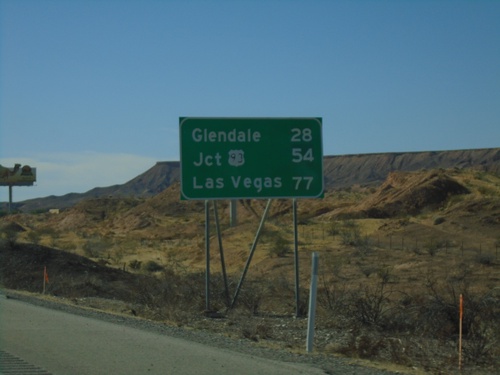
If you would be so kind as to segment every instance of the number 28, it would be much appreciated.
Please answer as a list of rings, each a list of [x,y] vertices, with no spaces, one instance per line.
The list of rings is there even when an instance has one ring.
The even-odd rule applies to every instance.
[[[309,142],[312,140],[312,136],[311,129],[309,128],[299,129],[301,128],[292,128],[291,131],[292,133],[291,142]]]

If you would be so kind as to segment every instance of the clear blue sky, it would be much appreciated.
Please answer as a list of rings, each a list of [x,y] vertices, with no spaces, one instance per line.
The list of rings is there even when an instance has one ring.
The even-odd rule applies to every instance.
[[[12,167],[16,162],[37,167],[38,181],[35,187],[14,188],[14,201],[35,197],[86,191],[93,187],[124,183],[161,160],[179,160],[178,117],[186,116],[322,117],[324,155],[500,147],[500,1],[305,1],[265,0],[241,1],[37,0],[0,0],[0,164]],[[0,201],[7,201],[7,188],[0,186]]]

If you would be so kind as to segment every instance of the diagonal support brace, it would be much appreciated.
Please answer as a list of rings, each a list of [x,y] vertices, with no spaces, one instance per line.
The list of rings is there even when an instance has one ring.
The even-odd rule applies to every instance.
[[[260,236],[271,205],[272,200],[269,199],[266,206],[265,210],[262,216],[260,224],[258,229],[248,258],[246,263],[236,290],[235,294],[231,303],[230,308],[231,310],[235,306],[239,293],[249,267],[257,245]]]

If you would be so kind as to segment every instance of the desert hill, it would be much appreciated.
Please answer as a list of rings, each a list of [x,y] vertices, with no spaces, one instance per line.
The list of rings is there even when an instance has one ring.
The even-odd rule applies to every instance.
[[[358,185],[346,189],[328,190],[323,199],[300,199],[298,206],[299,222],[305,224],[311,220],[326,222],[353,219],[396,219],[424,216],[429,213],[441,217],[443,222],[449,216],[466,218],[473,214],[479,221],[476,229],[477,235],[486,230],[492,236],[500,227],[500,177],[494,174],[474,170],[453,168],[410,172],[390,172],[385,181],[376,187],[372,186],[365,187]],[[203,241],[205,214],[205,205],[203,201],[180,201],[180,183],[174,182],[156,195],[146,198],[108,196],[83,200],[55,215],[46,214],[32,216],[32,220],[43,216],[43,220],[36,225],[47,230],[84,235],[95,235],[112,238],[129,238],[170,241],[181,240],[187,243],[192,240]],[[257,225],[266,205],[266,200],[239,200],[237,204],[239,228]],[[278,199],[273,202],[269,214],[269,221],[292,223],[292,200]],[[229,222],[229,202],[219,200],[217,204],[222,227],[230,233]],[[18,226],[17,215],[12,215],[8,221]],[[20,214],[24,219],[31,216]],[[436,226],[431,222],[434,231]],[[214,210],[211,202],[210,209]]]
[[[380,218],[386,218],[406,216],[412,216],[420,214],[422,210],[439,208],[446,200],[456,195],[467,194],[471,193],[467,188],[443,170],[424,172],[417,173],[413,172],[391,172],[384,183],[380,187],[373,195],[350,210],[346,211],[352,216],[355,211],[359,217]]]
[[[329,232],[335,233],[334,225],[355,219],[359,222],[360,232],[366,236],[377,237],[407,231],[415,238],[437,238],[450,242],[473,240],[491,248],[500,241],[500,177],[494,174],[474,170],[454,168],[412,172],[391,172],[383,183],[376,187],[357,186],[328,191],[323,199],[303,199],[298,202],[299,227],[319,226],[323,237]],[[119,266],[130,261],[140,253],[141,257],[166,263],[175,253],[188,267],[203,268],[203,257],[205,225],[205,204],[201,201],[179,201],[180,186],[177,181],[151,198],[123,198],[110,196],[83,200],[57,214],[18,214],[6,216],[0,222],[2,230],[19,233],[19,237],[47,245],[54,244],[58,247],[95,258],[102,258]],[[241,200],[237,203],[238,227],[230,227],[228,201],[217,202],[221,229],[228,245],[230,267],[241,268],[241,249],[249,246],[266,204],[266,200]],[[280,236],[291,242],[292,206],[290,200],[274,200],[270,210],[266,227],[270,243]],[[213,217],[213,203],[210,203],[211,238],[216,241]],[[259,260],[267,262],[265,251]]]
[[[97,187],[84,193],[71,193],[61,196],[50,196],[42,198],[31,199],[21,202],[14,203],[14,208],[24,212],[28,212],[38,210],[47,210],[51,208],[65,208],[70,207],[82,200],[103,197],[149,197],[155,195],[169,186],[180,178],[180,163],[175,161],[158,162],[148,170],[140,175],[125,183],[106,187]],[[0,205],[5,211],[7,203],[4,202]]]
[[[500,147],[491,149],[479,149],[448,151],[411,152],[328,156],[324,156],[324,172],[325,186],[327,190],[343,188],[355,185],[379,185],[386,179],[390,172],[397,171],[416,171],[425,169],[446,168],[453,168],[464,169],[471,168],[500,175]],[[62,196],[52,196],[15,203],[15,208],[24,212],[29,212],[37,210],[47,210],[51,208],[67,208],[85,199],[110,196],[115,197],[134,197],[141,198],[150,197],[162,191],[175,182],[179,181],[180,173],[180,162],[158,162],[144,173],[121,185],[95,188],[85,193],[80,194],[72,193]],[[1,206],[5,211],[5,202]]]
[[[398,254],[402,263],[413,252],[420,254],[445,248],[468,258],[485,257],[487,262],[495,263],[500,245],[500,177],[494,174],[474,170],[441,169],[428,171],[406,172],[392,172],[379,187],[356,186],[327,192],[323,199],[305,199],[298,202],[301,260],[306,263],[309,251],[336,252],[346,252],[346,257],[368,251],[374,264],[382,263],[389,267],[396,259],[380,257],[380,251],[372,248],[407,250]],[[179,201],[180,185],[176,182],[151,198],[127,198],[105,197],[84,200],[58,214],[17,214],[4,217],[0,222],[0,227],[17,232],[20,239],[66,250],[116,268],[141,266],[152,262],[162,267],[175,265],[183,269],[201,272],[205,265],[205,203],[200,201]],[[274,254],[289,254],[293,244],[291,200],[274,200],[253,263],[252,274],[257,275],[273,274],[277,271],[291,273],[292,257]],[[228,201],[217,202],[227,270],[232,275],[236,275],[243,266],[266,204],[265,200],[240,200],[237,205],[238,226],[230,227]],[[210,235],[213,248],[217,245],[212,202],[210,208]],[[212,252],[214,267],[219,270],[219,257],[216,248]],[[424,270],[427,263],[419,260],[419,269]],[[351,266],[361,262],[363,256]]]

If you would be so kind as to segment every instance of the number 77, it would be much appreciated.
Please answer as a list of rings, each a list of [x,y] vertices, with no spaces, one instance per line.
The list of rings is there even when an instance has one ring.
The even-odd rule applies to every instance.
[[[306,184],[306,190],[309,190],[311,184],[313,180],[313,177],[292,177],[292,178],[295,182],[295,190],[299,190],[302,180],[304,180]]]

